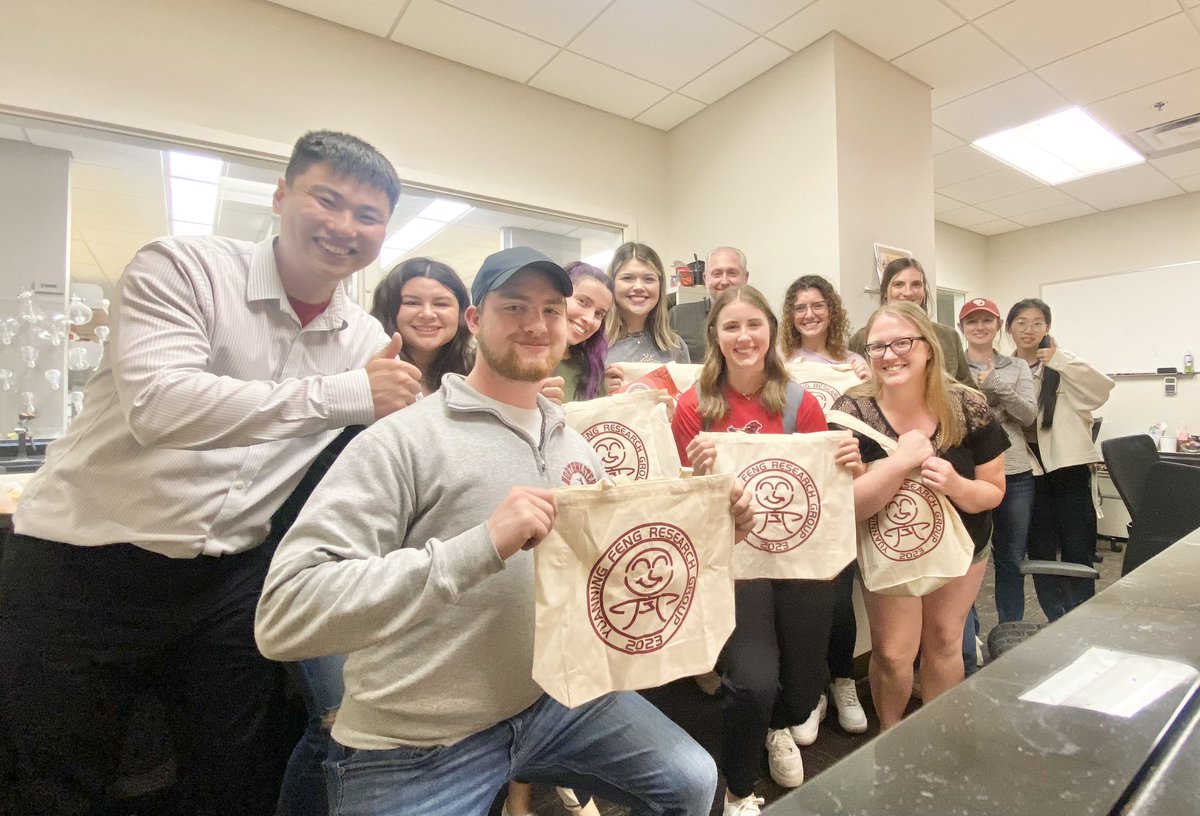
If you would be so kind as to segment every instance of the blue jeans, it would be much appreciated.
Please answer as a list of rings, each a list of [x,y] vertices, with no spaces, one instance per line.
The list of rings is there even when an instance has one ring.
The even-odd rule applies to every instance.
[[[1019,571],[1018,564],[1026,558],[1030,524],[1034,507],[1035,485],[1032,471],[1006,477],[1006,493],[1001,503],[993,512],[993,554],[995,573],[995,600],[999,623],[1023,620],[1025,605],[1025,578]]]
[[[964,665],[964,674],[968,676],[978,671],[978,657],[976,645],[976,640],[979,630],[978,614],[975,605],[972,605],[968,613],[964,623],[962,650]]]
[[[368,750],[348,748],[333,741],[326,767],[331,812],[337,816],[402,816],[432,814],[485,815],[501,786],[513,777],[581,789],[630,808],[632,814],[708,814],[717,786],[717,770],[710,755],[655,707],[635,692],[616,692],[569,710],[545,695],[525,711],[454,744],[433,747]]]
[[[324,816],[329,812],[323,765],[332,742],[330,734],[332,717],[340,706],[344,692],[342,672],[346,655],[331,655],[288,664],[287,668],[303,696],[308,717],[305,731],[289,758],[276,807],[276,816]]]

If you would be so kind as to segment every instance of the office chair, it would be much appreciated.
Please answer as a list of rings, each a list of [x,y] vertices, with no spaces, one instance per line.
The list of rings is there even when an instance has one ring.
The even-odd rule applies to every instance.
[[[1159,454],[1153,439],[1147,433],[1108,439],[1101,443],[1102,453],[1111,478],[1130,515],[1131,520],[1130,529],[1136,524],[1141,514],[1147,480],[1151,467],[1159,461]]]

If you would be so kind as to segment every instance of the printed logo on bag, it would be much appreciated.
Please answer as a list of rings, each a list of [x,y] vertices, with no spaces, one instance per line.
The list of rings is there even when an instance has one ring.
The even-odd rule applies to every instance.
[[[689,536],[679,527],[665,523],[646,523],[633,528],[620,535],[594,564],[587,582],[588,613],[594,631],[606,645],[617,651],[632,655],[655,652],[667,644],[683,624],[693,600],[698,580],[699,565],[695,548]]]
[[[842,396],[841,392],[824,382],[818,381],[804,381],[799,384],[809,393],[812,394],[818,403],[823,412],[827,410]]]
[[[627,426],[618,422],[604,421],[588,427],[582,434],[599,456],[609,476],[629,476],[636,480],[648,480],[650,463],[646,446],[639,435]]]
[[[918,482],[906,478],[897,493],[881,511],[887,523],[879,524],[879,513],[869,519],[868,526],[873,545],[886,557],[896,561],[912,561],[930,552],[940,543],[945,531],[945,519],[936,496],[931,490]]]
[[[769,458],[754,463],[737,475],[752,495],[755,507],[755,527],[746,539],[751,546],[768,553],[783,553],[794,549],[807,541],[817,527],[821,513],[820,496],[815,482],[808,472],[791,461],[778,458]]]
[[[569,486],[573,486],[595,484],[597,480],[594,473],[591,468],[581,462],[575,461],[571,461],[564,469],[562,476],[562,484]]]

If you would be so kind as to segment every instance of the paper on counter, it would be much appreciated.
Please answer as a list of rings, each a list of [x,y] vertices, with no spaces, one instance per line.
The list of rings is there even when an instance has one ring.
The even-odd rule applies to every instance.
[[[1125,718],[1131,717],[1178,685],[1191,682],[1200,674],[1194,667],[1177,661],[1142,655],[1092,647],[1072,663],[1020,697],[1024,701],[1081,708]]]

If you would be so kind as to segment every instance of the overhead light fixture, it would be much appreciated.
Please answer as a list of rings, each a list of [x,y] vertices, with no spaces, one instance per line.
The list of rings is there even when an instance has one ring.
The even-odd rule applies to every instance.
[[[225,164],[223,160],[180,151],[166,151],[165,156],[167,168],[169,217],[172,235],[211,235],[216,221],[219,186]]]
[[[1143,156],[1107,130],[1080,108],[1073,107],[1039,120],[976,140],[974,146],[1021,171],[1050,185],[1056,185],[1083,177],[1131,166],[1146,161]]]
[[[385,240],[381,248],[379,260],[380,265],[385,268],[427,241],[472,210],[472,205],[449,199],[437,198]]]

